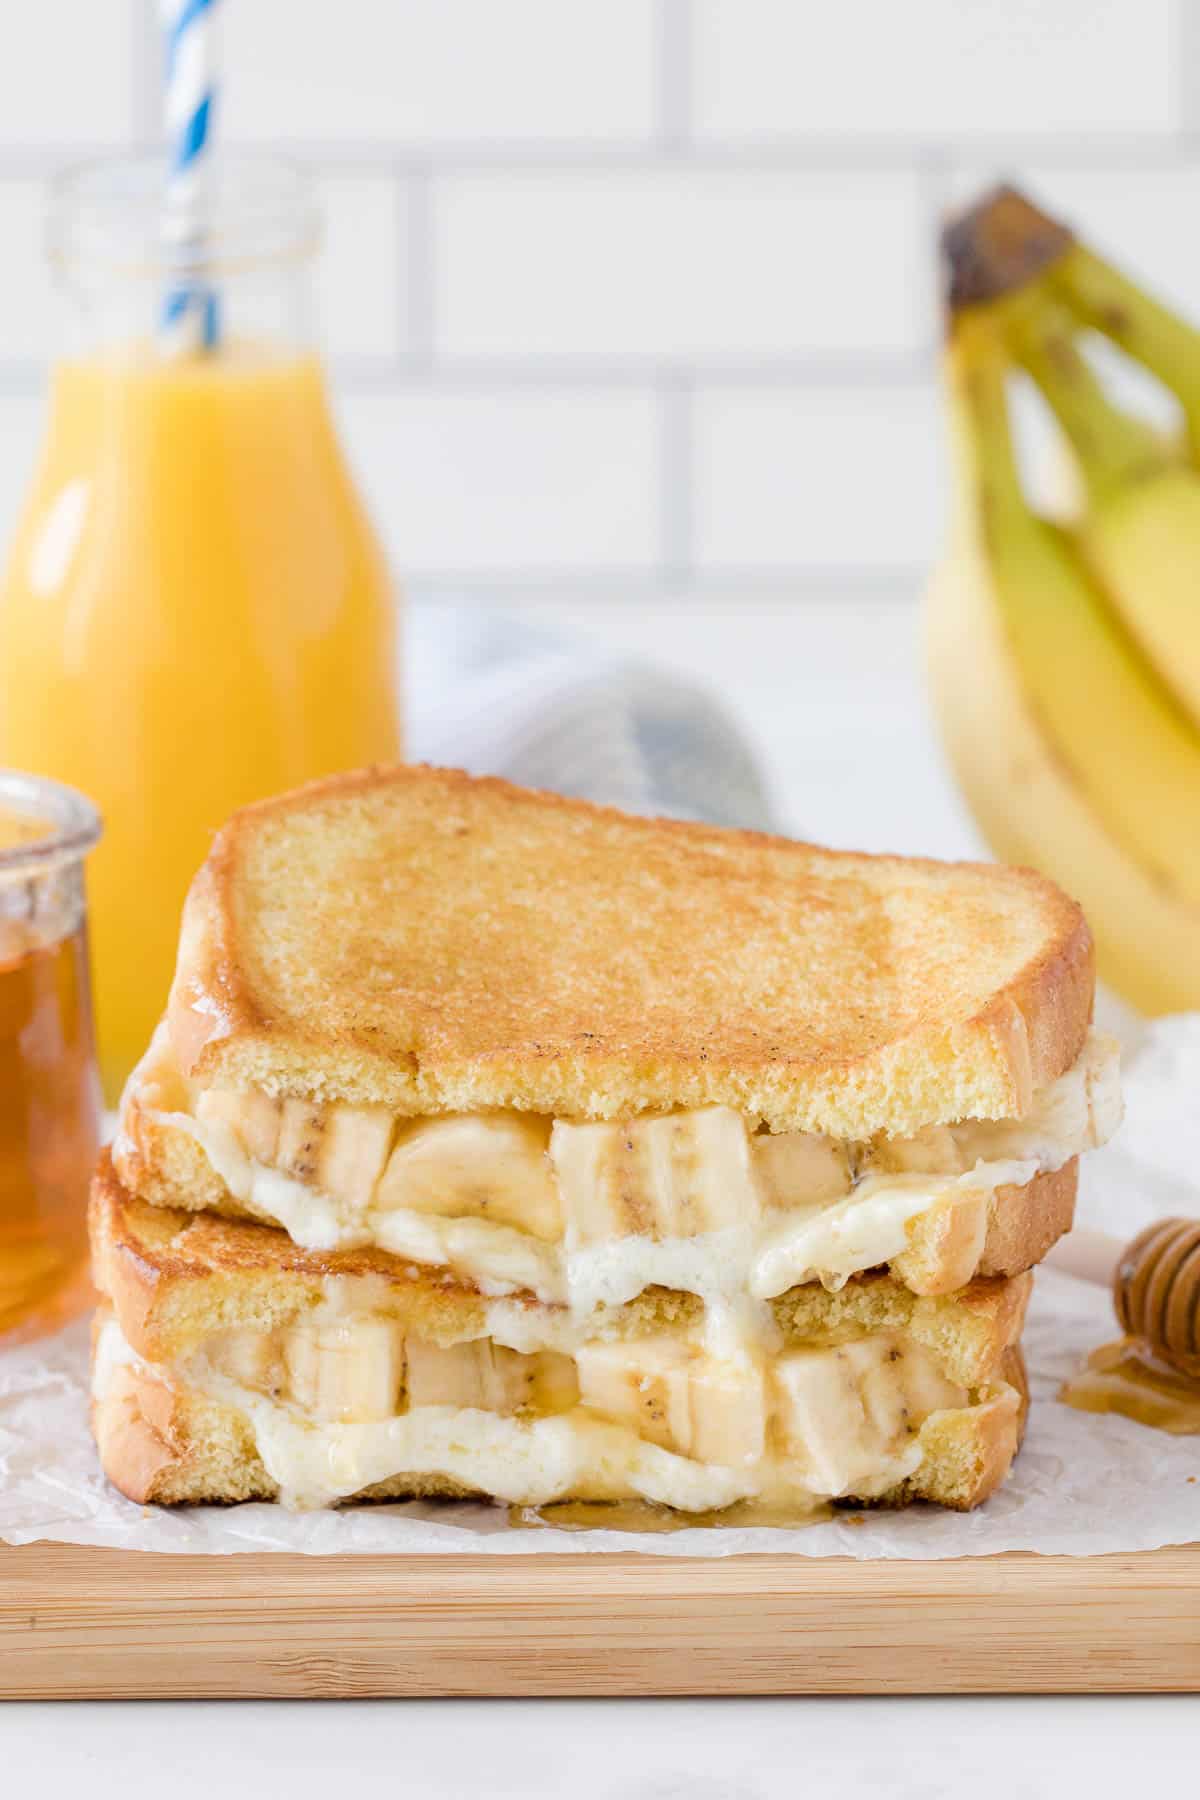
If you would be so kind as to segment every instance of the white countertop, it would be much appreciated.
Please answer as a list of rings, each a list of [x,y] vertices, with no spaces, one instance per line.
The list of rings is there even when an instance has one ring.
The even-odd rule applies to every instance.
[[[233,1800],[279,1787],[292,1800],[325,1800],[337,1782],[446,1800],[558,1800],[754,1800],[817,1784],[823,1798],[870,1796],[885,1800],[931,1800],[944,1794],[987,1800],[1067,1792],[1097,1800],[1126,1795],[1148,1764],[1156,1784],[1175,1775],[1193,1786],[1200,1733],[1200,1698],[1083,1698],[548,1701],[315,1703],[18,1704],[0,1708],[0,1743],[5,1791],[47,1800],[121,1800],[167,1786],[170,1800]],[[940,765],[921,697],[915,608],[908,600],[835,598],[823,603],[781,597],[680,599],[671,605],[581,599],[546,607],[547,617],[716,685],[762,755],[785,829],[840,846],[958,856],[977,853],[978,841]]]

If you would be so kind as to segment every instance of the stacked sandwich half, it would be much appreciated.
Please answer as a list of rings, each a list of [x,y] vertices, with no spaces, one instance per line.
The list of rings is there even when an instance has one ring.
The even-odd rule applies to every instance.
[[[747,1502],[784,1517],[832,1499],[976,1506],[1004,1478],[1018,1445],[1027,1392],[1018,1343],[1034,1266],[1071,1222],[1079,1153],[1103,1140],[1120,1115],[1114,1048],[1091,1031],[1092,945],[1078,908],[1030,872],[831,853],[778,839],[634,818],[452,772],[411,768],[340,778],[240,813],[221,834],[188,899],[169,1013],[125,1092],[116,1142],[95,1179],[92,1216],[96,1279],[105,1297],[94,1339],[94,1423],[105,1471],[133,1499],[167,1503],[268,1498],[309,1507],[365,1496],[480,1494],[516,1504],[634,1499],[696,1514]]]

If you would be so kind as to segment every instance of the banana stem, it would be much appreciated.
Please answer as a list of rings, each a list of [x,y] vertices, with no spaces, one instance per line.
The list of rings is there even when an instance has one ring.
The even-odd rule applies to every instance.
[[[1015,355],[1044,395],[1075,452],[1093,504],[1103,501],[1110,493],[1164,465],[1167,459],[1161,441],[1150,427],[1113,404],[1077,343],[1077,323],[1064,308],[1040,297],[1038,304],[1013,314],[1008,333]]]
[[[1143,364],[1176,395],[1183,409],[1193,459],[1200,461],[1200,332],[1177,314],[1135,286],[1128,278],[1090,251],[1076,244],[1062,257],[1052,272],[1052,284],[1084,322],[1108,337],[1135,360]]]

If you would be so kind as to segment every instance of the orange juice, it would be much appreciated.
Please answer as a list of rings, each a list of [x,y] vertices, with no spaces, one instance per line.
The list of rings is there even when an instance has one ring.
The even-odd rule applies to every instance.
[[[82,789],[101,808],[106,832],[88,873],[101,1064],[109,1100],[144,1047],[167,997],[185,888],[231,809],[310,778],[398,754],[393,661],[393,607],[384,560],[348,475],[330,418],[320,366],[313,356],[243,342],[212,356],[167,363],[150,349],[101,352],[59,364],[53,375],[49,427],[0,590],[0,760],[51,775]]]

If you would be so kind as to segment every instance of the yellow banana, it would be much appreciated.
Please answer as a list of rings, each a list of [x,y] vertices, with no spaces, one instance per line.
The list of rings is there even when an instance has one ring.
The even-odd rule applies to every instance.
[[[950,308],[956,312],[1036,284],[1042,291],[1054,293],[1082,323],[1103,334],[1134,360],[1150,370],[1179,400],[1194,462],[1200,463],[1200,331],[1077,240],[1072,230],[1014,188],[1003,185],[992,190],[946,226],[943,236]]]
[[[1073,524],[1080,551],[1102,590],[1162,682],[1197,727],[1200,716],[1200,473],[1160,434],[1112,404],[1075,340],[1075,324],[1054,300],[1034,293],[1011,333],[1015,349],[1052,408],[1072,446],[1087,494]]]
[[[1049,271],[1049,283],[1080,320],[1100,332],[1153,373],[1179,400],[1193,461],[1200,463],[1200,331],[1147,293],[1083,245],[1073,241]]]
[[[1097,937],[1103,973],[1133,1003],[1152,1013],[1200,1004],[1200,846],[1193,826],[1200,807],[1200,744],[1139,661],[1088,580],[1063,532],[1032,513],[1020,488],[1009,428],[1001,321],[989,306],[969,307],[955,319],[945,364],[953,427],[957,488],[951,542],[928,595],[926,615],[931,692],[950,761],[984,833],[999,856],[1041,867],[1081,900]]]

